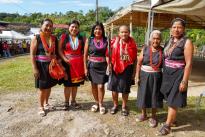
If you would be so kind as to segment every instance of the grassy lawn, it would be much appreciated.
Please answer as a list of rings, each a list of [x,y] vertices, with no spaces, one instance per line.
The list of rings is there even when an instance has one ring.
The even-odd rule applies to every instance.
[[[18,57],[6,60],[0,60],[0,94],[6,93],[17,92],[22,92],[35,91],[34,84],[34,80],[31,67],[30,58],[29,56],[20,56],[22,57]],[[205,112],[205,98],[203,97],[201,101],[201,105],[199,110],[196,113],[196,101],[198,97],[188,97],[188,104],[186,108],[180,109],[179,108],[179,113],[180,117],[185,118],[193,117],[197,117],[198,120],[203,119]],[[132,112],[137,114],[140,113],[140,110],[136,108],[136,98],[131,98],[130,96],[129,100],[130,100],[128,104],[129,107]],[[165,115],[167,111],[167,107],[165,103],[163,110],[159,110],[159,114],[161,115]],[[86,88],[84,87],[86,86],[90,91],[90,86],[89,88],[90,83],[88,83],[82,87]],[[111,101],[112,100],[110,96],[109,101]],[[189,115],[190,113],[193,114],[194,112],[194,115]],[[79,90],[83,90],[80,87]]]
[[[29,56],[20,56],[22,57],[18,57],[10,59],[4,60],[0,60],[0,94],[3,93],[12,92],[25,91],[29,91],[34,90],[34,79],[32,73],[31,65]]]

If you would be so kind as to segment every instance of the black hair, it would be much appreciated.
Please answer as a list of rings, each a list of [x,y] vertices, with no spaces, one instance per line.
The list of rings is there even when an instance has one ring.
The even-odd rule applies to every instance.
[[[41,21],[41,25],[45,24],[43,23],[47,21],[51,23],[52,23],[53,26],[53,21],[51,19],[47,18],[46,18]]]
[[[171,25],[172,27],[175,22],[180,22],[183,27],[187,26],[186,25],[185,19],[184,21],[182,18],[176,18],[172,20]]]
[[[70,26],[72,24],[77,24],[79,28],[80,26],[80,22],[77,20],[73,20],[67,24]]]
[[[93,26],[91,32],[91,37],[95,38],[94,37],[94,31],[97,26],[101,26],[100,27],[102,30],[102,37],[105,38],[106,38],[105,35],[104,25],[100,22],[97,21]]]

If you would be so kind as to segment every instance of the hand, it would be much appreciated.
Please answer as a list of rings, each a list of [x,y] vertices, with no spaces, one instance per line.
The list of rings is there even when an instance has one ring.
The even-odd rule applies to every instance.
[[[64,62],[69,63],[69,59],[66,57],[63,58]]]
[[[112,65],[110,64],[109,63],[108,68],[109,73],[113,72],[112,71]]]
[[[40,74],[38,70],[39,69],[34,69],[33,72],[33,76],[34,74],[35,79],[39,78]]]
[[[186,91],[188,85],[186,84],[188,83],[181,82],[179,86],[179,91],[182,92]]]
[[[87,68],[84,69],[85,75],[87,78],[88,72]]]
[[[135,78],[135,82],[139,87],[140,85],[140,81],[138,77],[136,80]]]

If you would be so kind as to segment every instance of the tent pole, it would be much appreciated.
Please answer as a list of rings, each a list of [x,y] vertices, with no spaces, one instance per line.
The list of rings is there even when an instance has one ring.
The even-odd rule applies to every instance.
[[[111,40],[113,37],[113,22],[111,25]]]
[[[153,26],[154,14],[152,10],[150,10],[148,14],[148,24],[146,36],[145,41],[146,44],[149,45],[149,38],[150,34],[153,29]]]
[[[132,23],[133,25],[132,20],[132,13],[130,16],[130,35],[132,38],[133,34],[133,28]]]

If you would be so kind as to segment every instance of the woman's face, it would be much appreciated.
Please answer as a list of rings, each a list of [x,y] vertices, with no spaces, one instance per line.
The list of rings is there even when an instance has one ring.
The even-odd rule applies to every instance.
[[[51,34],[53,29],[53,24],[49,21],[44,21],[41,28],[42,32],[44,32],[46,34]]]
[[[69,27],[69,32],[71,36],[77,36],[77,35],[79,32],[79,28],[78,24],[73,23],[73,25],[72,23]]]
[[[179,37],[183,36],[185,29],[183,25],[182,25],[180,21],[175,21],[177,22],[174,22],[171,28],[171,35],[175,38],[181,38]]]
[[[102,28],[100,26],[96,26],[94,30],[94,36],[100,38],[102,37]]]
[[[128,28],[124,26],[122,26],[121,28],[120,26],[119,32],[119,36],[120,36],[122,40],[127,41],[129,37],[130,34]]]
[[[159,34],[155,33],[152,35],[151,41],[150,41],[152,46],[155,48],[159,47],[160,45],[161,39]]]

